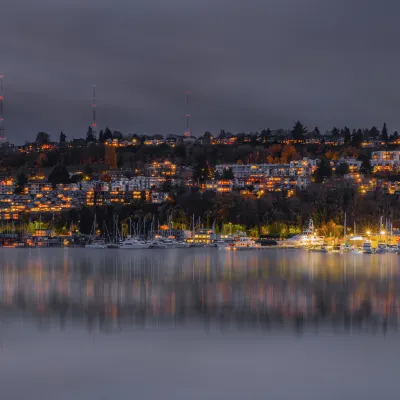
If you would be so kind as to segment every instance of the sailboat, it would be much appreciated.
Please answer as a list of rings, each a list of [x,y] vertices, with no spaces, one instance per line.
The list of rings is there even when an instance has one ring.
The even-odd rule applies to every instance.
[[[116,249],[120,248],[120,246],[118,242],[119,233],[118,226],[118,216],[114,215],[113,217],[113,221],[114,229],[113,238],[111,238],[106,226],[105,226],[107,233],[109,237],[109,243],[107,244],[107,248],[112,249]]]
[[[90,233],[88,241],[85,246],[85,248],[100,249],[105,249],[106,247],[104,240],[96,240],[96,228],[97,224],[96,219],[96,215],[95,213],[92,229]]]

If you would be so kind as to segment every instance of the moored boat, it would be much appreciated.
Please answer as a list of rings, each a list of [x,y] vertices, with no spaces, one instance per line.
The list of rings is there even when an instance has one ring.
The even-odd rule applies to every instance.
[[[150,248],[151,244],[150,243],[131,238],[132,239],[127,239],[121,242],[121,244],[119,246],[120,249],[129,250],[143,249],[147,249]]]
[[[364,254],[371,254],[373,253],[372,244],[370,240],[365,240],[367,241],[364,241],[362,246],[361,251]]]
[[[320,246],[314,246],[308,249],[309,252],[324,253],[328,253],[328,249],[327,249],[326,245],[322,245]]]

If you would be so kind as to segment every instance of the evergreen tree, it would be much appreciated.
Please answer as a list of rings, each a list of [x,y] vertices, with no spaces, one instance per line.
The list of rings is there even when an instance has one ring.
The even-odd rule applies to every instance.
[[[232,170],[230,167],[229,169],[225,169],[222,174],[221,179],[234,179],[234,175]]]
[[[104,135],[103,136],[104,142],[110,139],[112,140],[112,133],[111,131],[107,126],[104,132]]]
[[[384,122],[383,127],[381,132],[382,140],[386,143],[387,143],[389,139],[387,128],[386,122],[385,124]]]
[[[350,129],[346,126],[342,129],[341,134],[344,139],[344,143],[347,144],[351,143],[351,136]]]
[[[292,139],[300,142],[304,141],[306,133],[308,132],[306,127],[299,121],[297,121],[294,125],[291,132],[292,136]]]
[[[268,139],[271,134],[271,132],[270,128],[265,129],[267,130],[263,129],[261,132],[261,136],[262,142],[266,143]]]
[[[373,138],[377,138],[379,135],[379,130],[375,127],[377,126],[373,126],[369,131],[369,136]]]
[[[98,138],[100,143],[104,143],[104,131],[102,130],[100,130],[99,134],[99,138]]]
[[[79,225],[79,229],[80,233],[85,234],[90,234],[93,226],[93,215],[89,208],[85,207],[83,207],[80,213]]]
[[[335,137],[335,138],[340,136],[340,132],[338,128],[334,127],[331,132],[332,136]]]
[[[91,126],[89,126],[88,129],[86,139],[87,144],[88,143],[97,141],[96,140],[96,139],[94,135],[93,130]]]
[[[322,159],[321,159],[317,168],[314,174],[315,182],[320,183],[321,183],[325,180],[324,179],[328,178],[332,176],[332,169],[328,160],[324,158]]]
[[[313,129],[313,133],[318,137],[321,136],[320,130],[319,130],[318,126],[315,126],[314,131]]]
[[[369,157],[367,155],[363,154],[358,157],[358,160],[362,161],[361,168],[360,166],[360,171],[363,175],[367,176],[371,174],[372,170],[372,168]]]
[[[203,136],[206,142],[207,143],[211,143],[212,138],[213,138],[211,133],[208,131],[206,131]]]
[[[204,158],[203,156],[198,158],[198,159],[194,165],[192,178],[195,181],[203,182],[213,177],[213,170],[211,166],[209,165],[208,161],[205,156]]]
[[[353,147],[360,148],[361,148],[361,145],[364,139],[363,133],[362,133],[361,129],[358,129],[355,133],[353,132],[351,143]]]
[[[349,165],[346,163],[342,163],[338,165],[335,170],[335,174],[338,176],[343,176],[349,173]]]
[[[63,132],[62,130],[60,133],[59,142],[61,145],[65,144],[66,140],[66,136]]]
[[[53,184],[54,187],[57,184],[66,184],[70,182],[69,174],[67,169],[65,165],[61,164],[62,165],[57,165],[53,170],[49,176],[48,181]]]
[[[15,194],[21,194],[28,180],[24,172],[22,172],[17,176],[16,183]]]

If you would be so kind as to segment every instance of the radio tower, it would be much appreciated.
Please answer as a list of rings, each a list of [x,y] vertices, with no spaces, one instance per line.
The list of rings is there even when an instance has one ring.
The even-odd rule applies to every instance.
[[[92,124],[91,124],[93,136],[96,137],[97,130],[96,117],[96,85],[93,85],[93,91],[92,110]]]
[[[0,75],[0,142],[6,141],[5,140],[4,125],[3,106],[4,97],[3,96],[3,75]]]
[[[187,137],[191,136],[189,121],[190,117],[189,108],[189,96],[190,92],[186,92],[186,127],[185,136]]]

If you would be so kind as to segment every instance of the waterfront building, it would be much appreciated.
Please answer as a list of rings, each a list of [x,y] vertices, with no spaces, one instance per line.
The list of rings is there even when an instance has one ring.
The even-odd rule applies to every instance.
[[[214,241],[215,239],[215,235],[214,230],[210,229],[198,229],[195,233],[193,238],[193,242],[196,243],[210,243]]]

